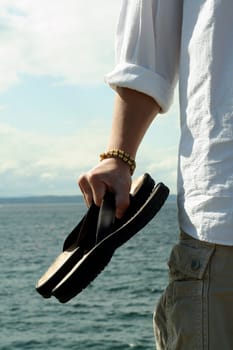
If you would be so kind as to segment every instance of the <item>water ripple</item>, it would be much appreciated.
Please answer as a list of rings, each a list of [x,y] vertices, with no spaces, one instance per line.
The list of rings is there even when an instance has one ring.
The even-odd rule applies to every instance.
[[[0,335],[0,350],[64,350],[68,349],[83,350],[143,350],[154,349],[154,342],[152,326],[152,317],[154,306],[166,284],[167,267],[166,262],[171,246],[176,239],[178,230],[176,226],[176,210],[173,204],[168,203],[164,209],[142,232],[134,237],[116,252],[111,262],[100,276],[82,293],[67,304],[59,304],[55,298],[43,299],[36,293],[34,285],[37,280],[61,250],[64,237],[77,223],[79,218],[83,215],[84,207],[78,205],[79,213],[75,204],[52,204],[46,203],[29,205],[23,204],[2,206],[0,212],[0,238],[1,250],[0,261],[1,267],[0,276],[1,280],[0,293],[1,300],[0,323],[1,334]]]

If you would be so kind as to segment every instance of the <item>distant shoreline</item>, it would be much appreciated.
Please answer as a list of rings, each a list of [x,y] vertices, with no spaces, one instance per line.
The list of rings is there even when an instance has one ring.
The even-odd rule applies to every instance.
[[[68,195],[64,196],[54,195],[44,195],[40,196],[35,196],[15,197],[0,197],[0,204],[32,204],[49,203],[53,204],[58,203],[78,203],[83,202],[83,197],[80,195]]]
[[[47,204],[72,203],[83,203],[83,197],[80,195],[68,195],[64,196],[54,195],[43,195],[41,196],[35,196],[15,197],[0,197],[0,204]],[[168,196],[168,202],[176,202],[176,195],[172,194]]]

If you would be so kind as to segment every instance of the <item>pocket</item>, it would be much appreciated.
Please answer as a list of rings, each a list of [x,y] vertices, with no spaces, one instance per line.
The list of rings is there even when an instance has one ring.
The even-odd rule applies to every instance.
[[[163,342],[160,338],[160,343],[166,343],[163,348],[167,350],[192,350],[204,350],[203,340],[206,336],[202,333],[205,332],[207,320],[207,297],[206,292],[208,289],[208,268],[210,260],[215,248],[201,243],[191,239],[190,241],[182,241],[172,249],[168,263],[169,269],[169,278],[170,282],[161,299],[157,308],[155,320],[157,334],[164,337]],[[166,331],[163,323],[162,332],[158,332],[160,328],[160,322],[162,313],[163,315],[163,320],[166,320]]]
[[[189,241],[181,242],[173,247],[170,256],[168,263],[169,269],[169,278],[170,282],[176,281],[187,280],[202,280],[203,278],[211,257],[214,251],[214,245],[206,246],[201,243],[198,245],[196,241],[192,242],[192,240]]]

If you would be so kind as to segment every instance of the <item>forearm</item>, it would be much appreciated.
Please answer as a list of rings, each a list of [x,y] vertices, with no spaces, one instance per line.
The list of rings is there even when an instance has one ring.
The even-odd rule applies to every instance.
[[[159,105],[151,97],[139,92],[125,88],[118,88],[115,100],[113,118],[112,128],[108,145],[108,150],[117,148],[125,151],[130,154],[131,157],[135,158],[137,150],[143,138],[143,137],[151,123],[160,110]]]
[[[131,158],[135,158],[138,147],[146,131],[157,113],[160,109],[156,102],[151,97],[133,90],[123,88],[119,88],[117,92],[114,108],[112,128],[108,145],[107,150],[117,149],[121,149],[130,154]],[[105,159],[88,172],[80,176],[79,180],[79,184],[88,205],[90,206],[93,200],[97,206],[100,206],[104,195],[107,189],[115,193],[116,209],[116,217],[121,218],[129,204],[129,194],[131,183],[131,177],[128,165],[120,159],[112,158]]]

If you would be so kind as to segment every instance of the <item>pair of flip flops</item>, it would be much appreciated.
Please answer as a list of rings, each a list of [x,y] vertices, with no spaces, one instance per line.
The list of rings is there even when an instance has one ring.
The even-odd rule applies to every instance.
[[[111,259],[116,249],[125,243],[147,224],[156,214],[161,208],[168,196],[170,190],[162,183],[156,184],[149,174],[146,174],[133,183],[130,198],[130,204],[122,219],[115,219],[115,201],[114,194],[107,191],[100,208],[93,203],[86,214],[65,240],[63,247],[63,251],[56,259],[37,283],[36,289],[45,299],[54,296],[61,302],[65,303],[77,295],[90,284],[107,265]]]

